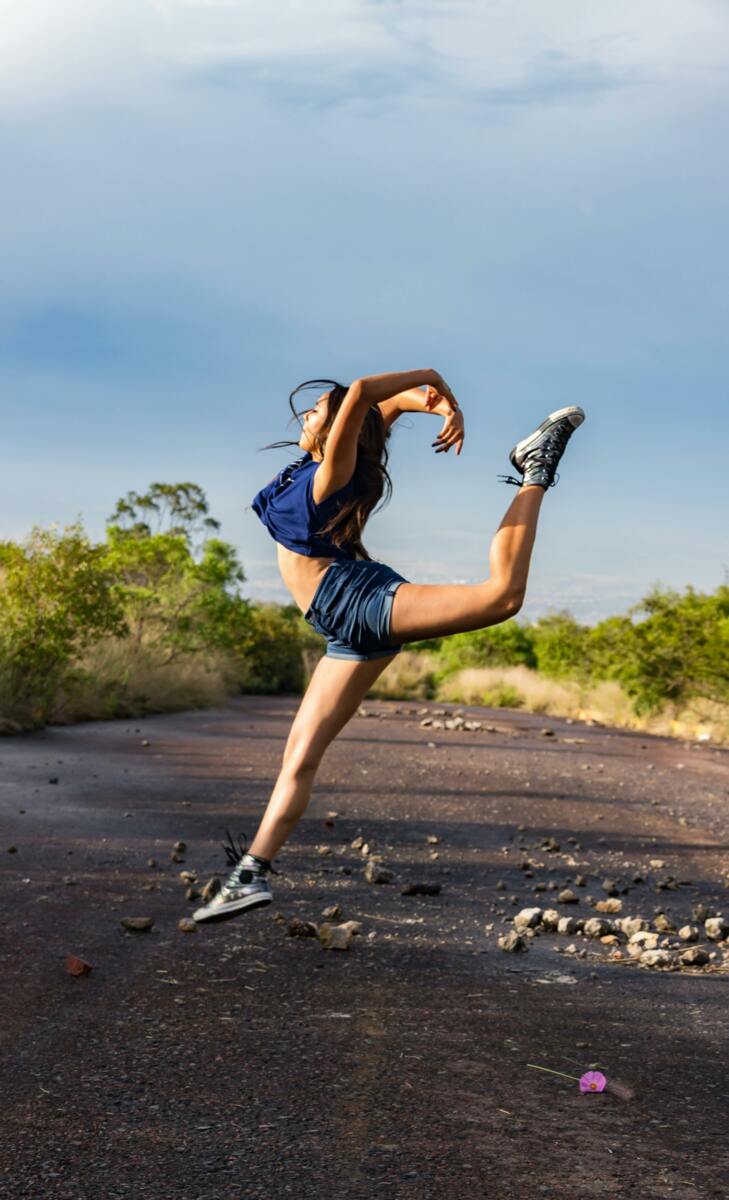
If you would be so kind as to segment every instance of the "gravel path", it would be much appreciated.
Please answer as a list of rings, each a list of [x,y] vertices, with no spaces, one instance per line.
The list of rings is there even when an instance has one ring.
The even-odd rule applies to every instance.
[[[623,914],[654,918],[657,907],[681,926],[698,903],[729,918],[729,751],[515,713],[463,707],[484,728],[474,731],[426,728],[418,705],[369,701],[330,749],[321,768],[310,809],[276,862],[273,906],[187,934],[177,924],[192,908],[179,872],[192,871],[202,883],[225,866],[219,844],[226,828],[251,836],[276,774],[296,699],[245,697],[222,710],[51,729],[37,735],[0,739],[1,1071],[3,1106],[0,1195],[17,1200],[180,1200],[420,1198],[702,1200],[727,1196],[729,1105],[726,1080],[729,979],[721,946],[705,971],[659,971],[609,957],[615,948],[579,937],[539,934],[522,954],[506,954],[496,940],[525,905],[555,906],[567,916],[594,916],[586,898],[605,899],[604,877],[617,881]],[[362,927],[346,952],[324,950],[317,939],[288,936],[291,918],[321,923],[324,908],[336,904]],[[633,1088],[633,1099],[581,1094],[575,1082],[531,1069],[530,1062],[578,1076],[591,1067]],[[367,883],[358,836],[395,876],[389,884]],[[155,919],[150,932],[127,932],[119,922],[129,916]],[[75,977],[65,970],[69,952],[91,963],[91,974]],[[402,895],[404,883],[441,884],[438,895]],[[579,895],[576,905],[555,903],[565,885]]]

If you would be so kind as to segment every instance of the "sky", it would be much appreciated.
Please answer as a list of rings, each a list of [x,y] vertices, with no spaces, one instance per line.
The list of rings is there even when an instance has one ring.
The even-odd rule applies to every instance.
[[[728,577],[729,406],[727,402],[729,7],[724,0],[336,0],[66,0],[28,0],[4,7],[0,62],[0,157],[4,173],[0,230],[0,538],[21,538],[33,527],[82,521],[98,539],[118,497],[155,481],[200,483],[246,571],[243,593],[255,599],[290,600],[277,572],[274,543],[249,506],[254,493],[300,450],[260,450],[266,443],[293,435],[287,395],[299,381],[434,367],[447,379],[465,412],[466,439],[461,456],[433,454],[438,417],[410,415],[395,427],[390,445],[391,503],[371,517],[363,540],[370,553],[416,582],[476,582],[487,577],[488,542],[515,490],[497,482],[513,445],[555,408],[578,402],[588,417],[567,448],[558,485],[545,498],[524,617],[567,608],[585,622],[625,610],[656,584],[712,590]]]

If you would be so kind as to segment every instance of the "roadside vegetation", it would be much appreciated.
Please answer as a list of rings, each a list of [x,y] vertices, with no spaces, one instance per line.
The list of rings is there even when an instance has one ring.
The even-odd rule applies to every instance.
[[[142,495],[132,492],[117,503],[102,543],[92,543],[80,524],[63,529],[34,529],[24,542],[0,541],[0,731],[39,728],[46,724],[130,716],[212,705],[240,692],[302,693],[325,645],[307,624],[296,606],[252,602],[243,595],[245,575],[233,546],[221,539],[203,491],[194,484],[157,484]],[[490,629],[412,644],[382,673],[372,696],[511,708],[729,742],[729,585],[710,593],[657,587],[626,614],[590,626],[578,623],[566,610],[530,623],[513,620]]]

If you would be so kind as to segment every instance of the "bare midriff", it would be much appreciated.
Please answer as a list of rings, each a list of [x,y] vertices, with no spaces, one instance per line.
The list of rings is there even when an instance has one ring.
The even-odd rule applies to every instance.
[[[317,588],[326,569],[336,559],[304,556],[288,549],[277,543],[278,564],[284,583],[303,614],[307,612]]]

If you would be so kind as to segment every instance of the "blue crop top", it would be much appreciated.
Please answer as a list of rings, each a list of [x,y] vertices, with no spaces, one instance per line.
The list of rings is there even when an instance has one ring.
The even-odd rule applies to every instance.
[[[284,467],[273,480],[257,493],[252,502],[252,507],[276,542],[289,549],[305,556],[353,559],[354,553],[336,546],[329,535],[320,535],[318,531],[329,521],[354,491],[353,479],[318,505],[313,501],[312,484],[319,462],[308,451],[302,457]]]

